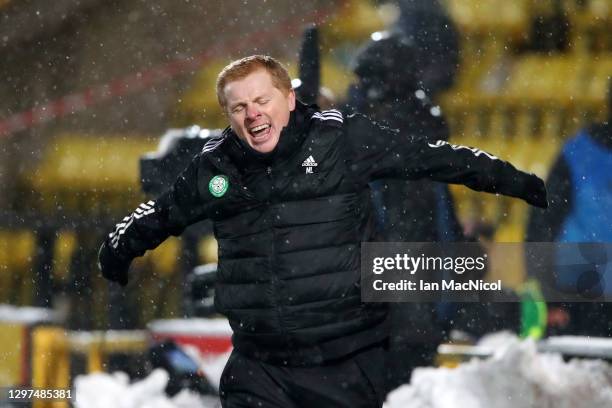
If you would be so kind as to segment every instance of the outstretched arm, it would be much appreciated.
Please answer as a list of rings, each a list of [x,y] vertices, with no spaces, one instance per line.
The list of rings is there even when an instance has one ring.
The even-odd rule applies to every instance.
[[[186,227],[196,222],[207,218],[208,207],[205,196],[197,181],[211,178],[200,175],[204,168],[201,164],[203,157],[199,154],[179,176],[173,186],[166,192],[156,199],[140,204],[133,213],[125,217],[105,239],[99,251],[99,267],[104,277],[126,286],[128,279],[128,269],[133,258],[143,255],[145,251],[156,247],[171,235],[180,235]]]
[[[356,114],[348,117],[346,128],[348,143],[351,153],[351,170],[366,182],[382,178],[393,178],[414,179],[425,178],[448,183],[465,185],[474,190],[500,194],[520,198],[532,205],[547,208],[546,190],[543,181],[536,176],[516,169],[513,165],[479,149],[463,146],[450,144],[444,141],[429,142],[425,139],[402,134],[398,131],[378,125],[362,115]]]

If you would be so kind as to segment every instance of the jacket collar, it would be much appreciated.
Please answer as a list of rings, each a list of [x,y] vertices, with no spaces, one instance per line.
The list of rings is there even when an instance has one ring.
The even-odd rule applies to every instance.
[[[312,114],[319,109],[314,105],[306,105],[296,99],[296,109],[291,112],[288,125],[282,129],[278,143],[274,150],[268,153],[262,153],[255,150],[244,141],[238,137],[232,129],[228,127],[224,130],[223,135],[227,141],[227,153],[238,168],[249,170],[255,170],[263,168],[279,161],[285,160],[298,150],[305,138],[310,126]]]

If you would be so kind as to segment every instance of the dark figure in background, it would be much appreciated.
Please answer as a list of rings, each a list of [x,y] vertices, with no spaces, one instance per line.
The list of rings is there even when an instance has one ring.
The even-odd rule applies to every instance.
[[[550,194],[550,207],[546,211],[530,210],[526,241],[534,242],[612,242],[612,124],[612,81],[609,88],[609,110],[607,122],[593,124],[580,131],[566,142],[551,170],[547,184]],[[549,332],[557,334],[571,334],[609,337],[612,333],[612,303],[554,303],[549,306]],[[612,294],[612,263],[608,263],[602,282],[604,293]],[[576,276],[566,276],[558,271],[555,285],[576,287]],[[550,259],[547,263],[551,269],[545,272],[548,276],[534,276],[542,280],[550,280],[558,259]]]
[[[402,33],[414,48],[413,60],[401,61],[403,68],[413,65],[408,69],[417,73],[416,77],[418,88],[423,90],[435,100],[439,93],[445,91],[453,85],[458,70],[459,58],[459,34],[452,20],[447,14],[439,0],[399,0],[400,16],[392,31]]]
[[[441,109],[433,102],[440,92],[447,90],[453,84],[458,68],[459,52],[458,33],[452,21],[439,1],[399,0],[400,16],[396,24],[388,31],[376,33],[372,36],[373,40],[364,47],[357,57],[354,70],[359,82],[349,89],[348,105],[358,111],[393,128],[399,129],[431,141],[449,139],[449,129],[442,116]],[[426,181],[406,183],[402,181],[396,181],[389,184],[386,179],[374,186],[374,198],[378,204],[378,223],[384,240],[413,242],[456,241],[463,239],[462,229],[456,218],[447,186]],[[411,202],[396,206],[407,191],[419,191],[419,197],[412,197]]]
[[[442,116],[440,107],[434,104],[424,90],[419,87],[418,82],[417,67],[413,64],[415,48],[402,33],[382,32],[378,34],[380,39],[370,42],[357,56],[354,71],[359,81],[356,85],[352,86],[348,105],[389,127],[417,135],[432,143],[438,140],[447,141],[449,136],[448,127]],[[380,180],[374,187],[374,199],[378,206],[378,223],[382,239],[389,241],[426,242],[443,241],[456,241],[462,239],[462,229],[456,218],[446,185],[424,181]],[[404,202],[408,192],[420,191],[417,196],[412,195],[408,202]]]
[[[415,59],[416,50],[412,42],[400,32],[382,32],[360,52],[356,60],[354,71],[360,81],[352,88],[349,104],[372,118],[400,131],[418,135],[428,141],[448,140],[448,128],[441,115],[440,108],[432,103],[425,91],[420,87]],[[455,215],[451,198],[446,185],[426,180],[409,181],[393,179],[383,179],[372,183],[372,194],[376,215],[378,240],[389,242],[434,242],[463,240],[462,229]],[[416,366],[432,366],[438,345],[447,338],[448,316],[455,312],[455,305],[426,303],[394,303],[390,305],[391,331],[386,383],[388,391],[410,381],[411,373]]]
[[[372,40],[358,54],[354,68],[358,81],[350,90],[348,105],[389,126],[418,136],[428,141],[449,140],[449,130],[440,108],[430,98],[430,92],[438,93],[452,85],[457,68],[458,52],[457,34],[452,23],[436,2],[419,2],[401,1],[402,15],[397,25],[390,31],[375,33]],[[488,332],[503,329],[518,330],[520,315],[517,307],[486,303],[482,305],[440,302],[436,303],[395,303],[390,306],[391,324],[390,356],[388,360],[387,381],[388,391],[409,382],[414,367],[433,365],[439,343],[449,339],[451,329],[463,331],[476,338]],[[455,214],[452,198],[446,185],[427,180],[411,181],[384,178],[371,184],[377,224],[378,240],[390,242],[452,242],[465,240],[461,226]]]

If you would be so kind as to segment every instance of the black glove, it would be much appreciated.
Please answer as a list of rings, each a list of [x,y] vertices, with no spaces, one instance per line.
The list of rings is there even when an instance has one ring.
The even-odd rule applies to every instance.
[[[528,204],[544,209],[548,208],[547,192],[544,181],[534,175],[529,178],[528,184],[528,188],[529,194],[526,200]]]
[[[123,257],[119,255],[110,247],[106,241],[100,247],[98,255],[98,266],[102,273],[103,277],[110,281],[116,282],[123,286],[126,286],[128,282],[128,271],[132,259]]]

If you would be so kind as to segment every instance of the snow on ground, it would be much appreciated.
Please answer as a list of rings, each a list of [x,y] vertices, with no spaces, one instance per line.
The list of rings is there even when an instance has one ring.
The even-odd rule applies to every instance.
[[[535,341],[510,341],[506,338],[497,338],[487,343],[501,345],[493,356],[485,360],[475,360],[462,364],[455,369],[439,368],[419,368],[414,371],[410,384],[399,387],[388,395],[385,408],[449,408],[453,407],[487,408],[491,407],[502,408],[572,408],[576,407],[589,408],[612,407],[612,366],[601,360],[581,360],[577,359],[565,362],[559,354],[537,354]]]
[[[170,399],[164,392],[168,379],[168,375],[163,369],[157,369],[144,379],[131,384],[127,374],[119,372],[111,374],[103,373],[97,373],[76,377],[75,382],[75,408],[204,408],[216,408],[220,406],[218,398],[210,397],[203,397],[185,389]]]
[[[187,390],[182,391],[170,399],[164,392],[168,379],[168,373],[161,369],[156,369],[145,379],[131,383],[126,373],[118,372],[112,374],[100,373],[78,376],[74,383],[76,398],[75,408],[217,408],[221,406],[218,397],[203,396]],[[196,361],[206,377],[217,390],[222,372],[232,350],[226,353],[214,355],[204,355],[196,347],[187,345],[182,347],[185,352]]]
[[[584,360],[577,359],[565,362],[560,354],[538,354],[534,341],[522,341],[511,335],[502,333],[485,338],[479,345],[497,350],[493,356],[485,360],[474,359],[454,369],[440,368],[420,368],[414,371],[411,383],[398,388],[388,395],[384,408],[544,408],[589,408],[612,407],[612,365],[600,360]],[[154,370],[146,379],[131,383],[125,373],[104,374],[98,373],[79,377],[75,380],[76,408],[215,408],[220,406],[218,398],[200,396],[185,390],[170,399],[163,393],[169,376],[164,370]],[[217,387],[222,370],[230,354],[205,357],[197,354],[197,349],[186,348],[186,352],[199,361],[205,374],[213,385]]]

